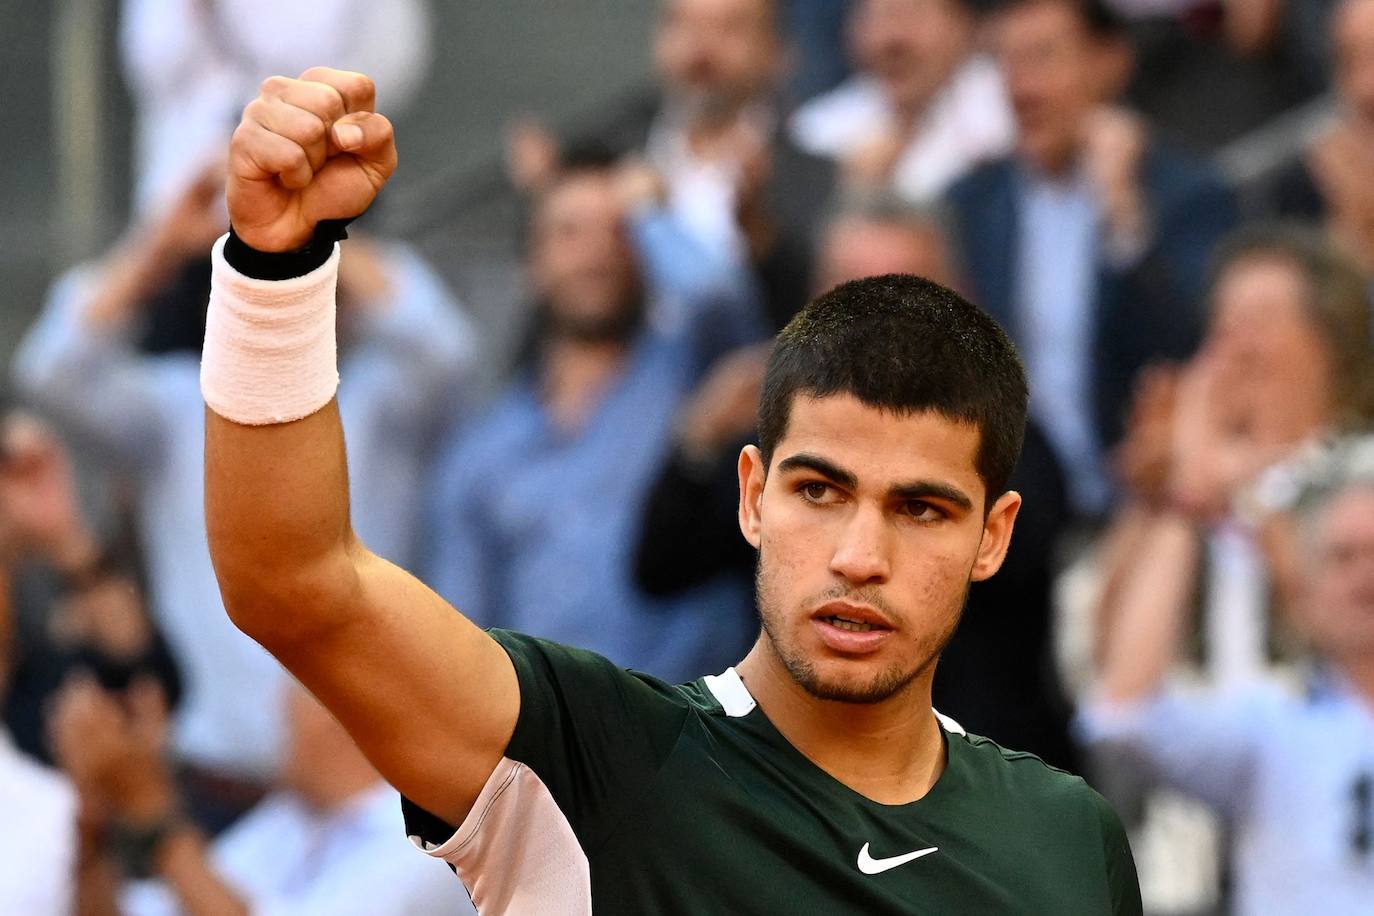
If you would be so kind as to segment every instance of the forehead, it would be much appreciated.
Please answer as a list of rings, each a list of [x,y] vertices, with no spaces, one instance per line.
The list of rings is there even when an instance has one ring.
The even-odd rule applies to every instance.
[[[774,451],[772,466],[790,455],[804,452],[820,456],[856,475],[861,488],[883,489],[915,479],[938,479],[957,486],[973,497],[984,490],[976,463],[981,436],[975,425],[957,422],[931,411],[900,413],[867,405],[849,393],[841,393],[818,398],[807,394],[795,395],[790,409],[786,431]]]
[[[544,224],[566,222],[575,220],[617,218],[618,214],[618,205],[612,180],[608,174],[588,171],[575,174],[561,179],[542,196],[536,210],[536,222]]]
[[[1261,314],[1269,321],[1279,317],[1299,317],[1307,295],[1305,280],[1298,266],[1288,259],[1275,255],[1258,254],[1239,259],[1225,269],[1217,283],[1214,305],[1218,318],[1236,317],[1248,320]]]

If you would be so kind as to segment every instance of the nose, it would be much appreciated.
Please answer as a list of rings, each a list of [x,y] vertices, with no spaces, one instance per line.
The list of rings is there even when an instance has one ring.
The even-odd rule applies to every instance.
[[[855,585],[880,584],[887,581],[891,573],[887,539],[887,525],[880,508],[861,505],[849,518],[843,528],[831,561],[831,570]]]

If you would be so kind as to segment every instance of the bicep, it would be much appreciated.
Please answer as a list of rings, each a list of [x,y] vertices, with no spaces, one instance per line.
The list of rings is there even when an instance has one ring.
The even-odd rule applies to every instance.
[[[355,583],[331,626],[296,645],[270,647],[295,676],[328,707],[387,781],[409,798],[450,823],[460,823],[505,752],[519,714],[520,696],[514,668],[503,648],[411,574],[359,547],[350,556]]]

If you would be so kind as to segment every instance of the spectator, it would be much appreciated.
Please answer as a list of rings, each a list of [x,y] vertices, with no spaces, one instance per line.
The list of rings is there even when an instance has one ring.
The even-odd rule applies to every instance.
[[[676,409],[711,357],[725,345],[757,337],[757,321],[735,301],[693,303],[694,309],[671,334],[651,329],[657,289],[645,287],[620,206],[614,168],[604,161],[569,165],[544,191],[535,205],[529,258],[540,323],[528,361],[512,388],[485,417],[461,432],[441,460],[426,580],[480,625],[506,627],[591,648],[617,662],[672,679],[729,662],[751,635],[746,613],[750,591],[738,583],[713,582],[674,601],[651,601],[632,584],[630,566],[632,531],[651,477],[665,451]]]
[[[122,688],[137,676],[148,675],[159,681],[173,703],[181,693],[177,668],[144,608],[140,588],[112,551],[102,552],[78,505],[75,482],[66,452],[52,430],[32,416],[15,411],[0,419],[0,562],[15,580],[7,595],[15,606],[16,628],[11,681],[3,716],[19,749],[45,762],[50,758],[44,737],[43,711],[62,681],[74,669],[86,671],[109,688]]]
[[[661,200],[684,235],[713,258],[760,270],[765,288],[794,276],[805,280],[786,307],[794,312],[809,289],[810,230],[831,198],[834,171],[828,162],[799,150],[786,134],[779,97],[788,59],[776,0],[667,0],[654,38],[654,58],[660,89],[633,104],[593,136],[620,152],[635,154],[650,180],[639,182],[644,199]],[[518,185],[528,192],[547,180],[558,160],[556,141],[527,129],[515,133],[511,170]],[[765,295],[788,297],[765,289]]]
[[[1186,515],[1162,516],[1139,544],[1139,574],[1106,635],[1098,698],[1085,712],[1081,725],[1092,744],[1119,766],[1142,769],[1156,779],[1213,805],[1233,824],[1235,913],[1364,913],[1374,898],[1374,623],[1374,469],[1367,440],[1352,451],[1335,479],[1307,488],[1284,541],[1294,552],[1284,563],[1296,573],[1292,621],[1310,648],[1313,663],[1296,692],[1273,677],[1232,691],[1191,691],[1165,686],[1165,676],[1179,655],[1189,622],[1196,557],[1196,531]]]
[[[472,913],[472,908],[446,869],[419,856],[400,838],[400,802],[329,713],[302,688],[293,685],[284,699],[288,735],[286,756],[272,793],[212,844],[180,813],[175,781],[163,755],[167,716],[158,691],[142,681],[123,694],[106,693],[90,681],[76,680],[65,686],[52,716],[53,743],[61,762],[81,791],[85,838],[79,895],[85,912],[122,912],[134,916],[181,913],[191,916],[232,916],[236,914],[290,914],[294,916],[371,916]]]
[[[1368,270],[1374,267],[1374,194],[1366,181],[1374,162],[1371,144],[1374,140],[1374,3],[1369,0],[1344,0],[1337,8],[1331,26],[1335,80],[1340,105],[1336,122],[1299,157],[1277,171],[1264,190],[1266,209],[1278,216],[1324,222],[1336,238]]]
[[[0,912],[39,916],[65,916],[72,911],[72,887],[77,855],[76,794],[66,779],[16,750],[4,725],[0,723],[0,810],[3,814],[3,826],[0,830]],[[13,626],[8,564],[0,561],[0,698],[5,690],[13,648]]]
[[[1062,477],[1057,463],[1040,432],[1032,426],[1010,486],[1028,496],[1019,516],[1016,543],[996,578],[973,586],[960,628],[941,658],[936,707],[1001,742],[1037,753],[1057,766],[1073,767],[1077,759],[1068,736],[1068,712],[1052,659],[1053,620],[1051,594],[1054,544],[1067,516]],[[638,583],[652,594],[673,595],[720,575],[733,576],[744,589],[752,582],[756,553],[739,533],[736,459],[742,446],[753,440],[766,348],[751,346],[721,359],[678,413],[674,449],[661,465],[641,519],[635,563]],[[942,226],[934,213],[912,209],[889,197],[856,201],[833,218],[820,241],[818,260],[822,291],[850,279],[896,272],[913,273],[949,283],[954,268]]]
[[[1132,379],[1150,360],[1184,357],[1196,344],[1202,322],[1198,306],[1212,247],[1236,219],[1233,198],[1211,171],[1158,143],[1135,115],[1109,105],[1126,84],[1132,53],[1120,23],[1098,0],[1012,0],[996,19],[997,48],[1007,77],[1018,128],[1017,153],[978,168],[950,191],[966,282],[975,299],[1008,328],[1021,349],[1031,384],[1031,416],[1040,424],[1065,467],[1075,510],[1091,518],[1107,510],[1113,491],[1102,455],[1117,440]]]
[[[1014,125],[1003,81],[994,61],[976,50],[979,17],[972,0],[864,0],[853,7],[849,38],[860,73],[827,94],[809,101],[792,115],[791,134],[804,150],[844,162],[851,184],[889,188],[908,200],[920,202],[939,198],[953,182],[982,160],[1004,156],[1013,146]]]
[[[322,61],[368,73],[377,79],[385,109],[394,114],[415,95],[428,68],[430,53],[429,9],[426,0],[322,0],[306,4],[280,4],[264,0],[123,0],[119,38],[123,67],[136,109],[135,205],[138,212],[159,212],[193,181],[202,162],[223,150],[241,110],[265,77],[278,73],[295,74]]]
[[[1133,499],[1112,525],[1100,632],[1111,634],[1134,589],[1161,601],[1140,544],[1155,526],[1179,527],[1185,518],[1198,551],[1205,544],[1211,567],[1204,603],[1208,667],[1213,681],[1224,686],[1244,683],[1260,675],[1269,661],[1268,580],[1253,533],[1244,522],[1246,504],[1269,490],[1282,465],[1334,433],[1367,428],[1374,420],[1374,362],[1371,358],[1371,314],[1363,275],[1317,238],[1294,229],[1263,228],[1244,231],[1224,249],[1214,287],[1212,325],[1199,355],[1183,370],[1156,369],[1145,377],[1120,462]]]
[[[19,383],[33,398],[122,467],[132,471],[139,485],[138,522],[147,551],[151,600],[156,618],[186,678],[186,694],[175,723],[173,744],[184,764],[195,811],[211,826],[223,825],[258,797],[261,781],[271,773],[282,733],[275,705],[244,702],[244,695],[272,690],[284,677],[277,663],[217,612],[221,600],[206,546],[203,499],[203,402],[199,387],[199,343],[203,335],[206,288],[174,282],[205,263],[212,239],[225,229],[216,178],[209,173],[165,213],[130,232],[103,261],[75,268],[58,281],[37,324],[22,342],[13,367]],[[402,562],[410,557],[422,478],[440,418],[454,414],[445,397],[475,359],[473,332],[429,267],[403,246],[354,238],[340,267],[341,332],[350,372],[338,398],[353,450],[354,508],[360,532],[378,552]],[[133,346],[146,313],[158,308],[185,323],[185,347],[153,355],[141,354]],[[170,305],[165,301],[167,289],[181,290]]]

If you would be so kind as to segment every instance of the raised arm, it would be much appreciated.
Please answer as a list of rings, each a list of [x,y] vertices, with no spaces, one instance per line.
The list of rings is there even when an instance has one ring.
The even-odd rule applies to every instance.
[[[334,367],[302,353],[288,329],[266,330],[280,314],[309,323],[312,316],[299,314],[303,301],[331,312],[338,258],[314,241],[320,221],[351,218],[365,211],[396,165],[391,124],[373,110],[373,84],[363,75],[316,67],[298,79],[270,78],[246,111],[232,141],[227,192],[231,222],[244,247],[230,252],[244,271],[261,275],[306,268],[304,275],[277,281],[252,279],[228,264],[221,245],[216,251],[215,288],[202,380],[207,394],[206,511],[210,548],[227,610],[237,625],[269,650],[332,711],[387,780],[414,801],[452,824],[459,824],[503,754],[519,713],[519,694],[513,666],[501,647],[411,575],[373,555],[354,535],[350,522],[344,441],[336,405],[281,395],[307,377],[334,378]],[[248,406],[257,396],[302,419],[272,424]],[[234,307],[245,303],[258,310],[256,326]]]

